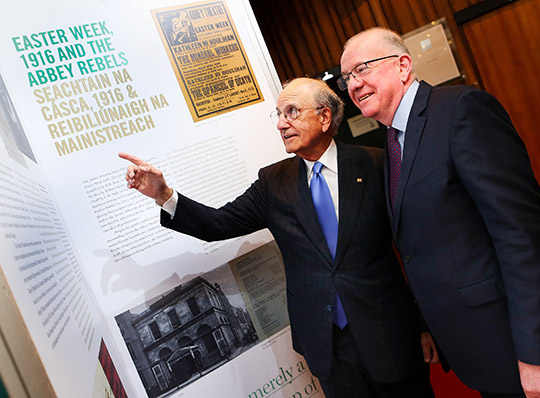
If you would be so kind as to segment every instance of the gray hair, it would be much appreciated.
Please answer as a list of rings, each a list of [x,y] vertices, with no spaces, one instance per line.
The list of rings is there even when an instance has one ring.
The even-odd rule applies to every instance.
[[[409,50],[403,40],[398,33],[394,31],[387,28],[379,27],[374,27],[363,31],[355,35],[348,39],[344,45],[343,50],[345,50],[350,44],[354,40],[363,36],[367,34],[375,34],[377,38],[381,40],[382,43],[386,48],[389,52],[393,52],[398,55],[402,54],[406,54],[411,55]],[[414,62],[412,67],[412,71],[413,77],[415,74]]]
[[[336,135],[338,131],[338,128],[343,118],[344,110],[344,103],[339,97],[326,83],[321,80],[307,77],[300,77],[287,82],[283,85],[283,89],[293,82],[301,79],[305,84],[309,85],[312,90],[313,99],[316,107],[326,107],[330,109],[332,117],[329,129],[332,134]]]
[[[406,53],[410,55],[409,49],[404,42],[397,32],[386,28],[380,27],[373,27],[356,34],[349,39],[347,41],[344,46],[344,50],[355,39],[370,33],[376,33],[378,37],[382,40],[389,50],[393,50],[399,54]]]

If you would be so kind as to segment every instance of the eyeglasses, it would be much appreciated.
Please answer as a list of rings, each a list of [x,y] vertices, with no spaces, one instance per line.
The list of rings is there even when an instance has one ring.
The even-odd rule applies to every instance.
[[[358,81],[363,77],[367,75],[370,70],[375,68],[375,66],[370,66],[369,64],[374,62],[396,57],[399,57],[399,55],[390,55],[388,56],[382,57],[366,61],[361,63],[357,65],[348,73],[341,76],[337,81],[338,86],[342,91],[347,90],[349,81],[351,76]]]
[[[292,107],[288,109],[283,113],[277,110],[271,112],[270,117],[273,123],[276,124],[278,123],[281,115],[283,115],[286,121],[291,122],[295,120],[300,116],[300,112],[306,110],[319,110],[325,108],[322,106],[317,107],[305,108],[298,108]]]

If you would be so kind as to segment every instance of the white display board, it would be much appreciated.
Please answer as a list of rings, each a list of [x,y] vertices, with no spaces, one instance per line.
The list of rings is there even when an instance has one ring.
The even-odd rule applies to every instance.
[[[190,197],[212,206],[220,206],[243,192],[256,177],[259,168],[287,156],[277,131],[269,118],[281,87],[247,0],[193,2],[156,0],[104,1],[21,1],[4,3],[0,26],[0,133],[0,263],[57,397],[151,396],[259,398],[324,396],[317,381],[309,374],[304,359],[292,350],[285,306],[285,286],[281,258],[270,233],[266,230],[241,238],[211,244],[164,229],[159,224],[159,209],[151,200],[125,187],[126,162],[117,156],[118,152],[133,153],[162,169],[169,184]]]

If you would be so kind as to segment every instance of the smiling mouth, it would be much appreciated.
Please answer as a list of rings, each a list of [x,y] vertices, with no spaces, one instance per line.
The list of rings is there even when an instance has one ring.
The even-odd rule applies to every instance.
[[[361,102],[363,101],[372,95],[372,93],[368,94],[367,94],[359,98],[358,101]]]

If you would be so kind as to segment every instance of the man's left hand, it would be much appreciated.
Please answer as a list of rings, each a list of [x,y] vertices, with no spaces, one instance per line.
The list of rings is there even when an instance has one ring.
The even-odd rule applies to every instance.
[[[435,364],[440,362],[436,347],[434,342],[430,333],[424,331],[421,335],[421,344],[423,352],[424,360],[426,363],[430,363]]]
[[[518,364],[522,386],[527,398],[540,398],[540,365],[533,365],[518,361]]]

